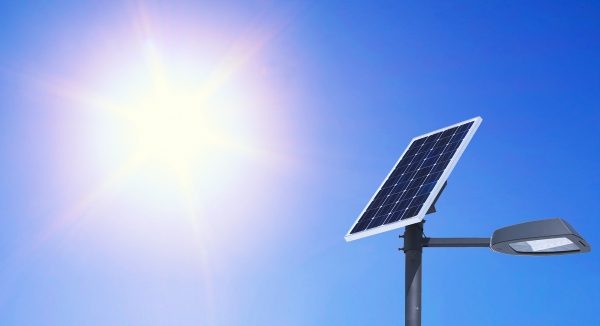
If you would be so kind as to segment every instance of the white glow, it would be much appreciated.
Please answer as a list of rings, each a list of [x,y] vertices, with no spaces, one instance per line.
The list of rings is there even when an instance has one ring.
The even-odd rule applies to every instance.
[[[208,146],[218,141],[218,135],[210,130],[211,114],[215,112],[202,109],[201,104],[178,94],[165,93],[159,94],[153,94],[142,99],[139,106],[129,111],[129,118],[133,125],[133,130],[138,147],[144,157],[152,161],[158,160],[172,167],[176,167],[183,163],[189,163],[197,157]]]
[[[509,244],[512,249],[518,252],[537,252],[541,253],[548,252],[554,252],[575,251],[580,249],[572,242],[568,239],[564,237],[556,238],[536,240],[525,241],[514,243]]]
[[[566,245],[573,244],[573,242],[566,238],[554,238],[552,239],[547,239],[528,241],[526,242],[533,248],[531,249],[535,252],[550,249]]]

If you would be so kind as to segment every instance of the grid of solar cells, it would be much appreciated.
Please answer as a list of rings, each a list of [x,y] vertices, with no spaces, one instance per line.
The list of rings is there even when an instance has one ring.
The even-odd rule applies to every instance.
[[[352,234],[413,217],[418,214],[445,170],[473,123],[473,121],[453,128],[415,140],[394,169],[350,233]]]

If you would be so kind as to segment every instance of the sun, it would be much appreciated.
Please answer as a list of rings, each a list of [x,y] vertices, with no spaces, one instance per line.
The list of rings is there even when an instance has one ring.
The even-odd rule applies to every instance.
[[[200,159],[203,153],[207,153],[212,146],[217,146],[226,137],[218,131],[219,126],[214,126],[215,115],[218,115],[217,108],[211,107],[199,100],[195,94],[185,90],[177,90],[172,87],[164,87],[150,92],[137,95],[133,105],[125,109],[122,115],[127,119],[130,124],[131,136],[135,145],[136,153],[140,159],[148,162],[160,164],[167,168],[176,170],[189,165]]]
[[[75,223],[85,211],[104,198],[126,191],[128,196],[134,194],[139,202],[164,198],[164,205],[172,205],[176,196],[181,197],[190,218],[198,215],[198,198],[209,198],[247,166],[247,162],[268,162],[274,156],[262,149],[267,138],[262,133],[265,120],[256,115],[256,106],[264,102],[247,78],[240,77],[240,70],[252,52],[236,50],[237,55],[228,55],[215,66],[202,66],[201,56],[188,60],[178,53],[166,51],[147,38],[138,54],[137,61],[124,61],[115,66],[99,67],[94,83],[90,86],[82,87],[75,83],[60,82],[44,84],[45,89],[69,102],[72,107],[87,112],[90,124],[83,136],[92,139],[86,155],[94,158],[90,171],[97,171],[99,182],[61,217],[47,234],[46,238]]]
[[[86,91],[79,91],[76,95],[80,101],[112,114],[112,120],[103,126],[100,135],[108,135],[130,145],[129,156],[115,174],[119,174],[121,178],[149,166],[162,172],[174,174],[189,197],[191,181],[200,164],[205,170],[210,170],[212,175],[225,174],[232,162],[222,155],[235,153],[244,155],[255,153],[256,139],[249,125],[251,120],[248,116],[248,104],[256,101],[248,84],[231,82],[236,71],[230,68],[244,62],[238,58],[221,63],[226,69],[218,66],[210,69],[200,66],[201,60],[187,61],[172,53],[159,51],[155,42],[146,40],[143,49],[144,64],[131,65],[130,69],[119,69],[107,74],[98,96]],[[108,144],[100,138],[99,156],[111,160],[114,144]]]
[[[247,219],[248,211],[269,209],[281,183],[306,165],[291,152],[297,140],[294,135],[294,121],[288,113],[295,102],[289,100],[297,94],[279,83],[281,74],[275,69],[266,71],[274,46],[270,42],[298,11],[287,7],[274,13],[272,18],[240,23],[236,28],[228,29],[188,20],[184,14],[176,18],[142,8],[133,17],[132,29],[121,28],[113,34],[102,32],[91,39],[95,50],[75,64],[72,75],[60,77],[34,75],[30,82],[50,96],[69,118],[69,125],[61,129],[60,147],[67,148],[56,155],[59,172],[66,177],[65,190],[71,198],[40,237],[40,244],[60,234],[73,234],[99,221],[103,228],[112,222],[110,230],[131,230],[134,234],[142,226],[158,223],[169,225],[186,224],[203,249],[202,241],[222,241],[212,238],[215,229],[242,236],[273,229],[280,224]],[[149,246],[154,239],[146,239]],[[287,71],[285,65],[278,68]]]

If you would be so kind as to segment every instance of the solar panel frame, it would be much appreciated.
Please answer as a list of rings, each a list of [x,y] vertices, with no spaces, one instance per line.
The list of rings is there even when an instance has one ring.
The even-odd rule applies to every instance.
[[[482,117],[476,117],[418,136],[413,138],[376,191],[366,205],[350,228],[345,236],[347,242],[399,228],[405,226],[421,222],[446,181],[474,135],[482,121]],[[426,200],[422,205],[417,215],[403,220],[401,219],[395,222],[360,231],[353,234],[351,232],[377,196],[387,183],[400,161],[404,158],[411,147],[415,142],[432,135],[466,124],[473,122],[467,133],[460,144],[432,190]],[[406,170],[410,170],[409,166]],[[448,144],[452,143],[449,140]],[[435,139],[438,139],[443,137],[439,137]]]

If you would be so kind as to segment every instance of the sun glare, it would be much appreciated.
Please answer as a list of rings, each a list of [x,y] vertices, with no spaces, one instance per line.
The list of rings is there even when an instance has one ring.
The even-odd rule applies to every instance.
[[[119,138],[131,145],[131,156],[125,164],[130,173],[134,173],[141,168],[148,165],[168,173],[175,173],[179,183],[187,183],[185,191],[189,192],[190,181],[199,165],[212,170],[213,175],[221,174],[230,167],[222,153],[245,152],[254,147],[253,136],[249,132],[247,114],[252,99],[247,96],[252,92],[242,89],[217,67],[212,69],[200,69],[199,62],[187,62],[167,53],[159,53],[153,42],[147,42],[144,48],[145,64],[134,66],[128,71],[118,71],[107,75],[103,97],[111,100],[101,102],[98,106],[114,113],[114,121],[125,125],[125,128],[115,128],[113,123],[105,124],[103,135],[113,134],[118,130]],[[100,144],[103,149],[101,156],[109,158],[113,153],[112,145]],[[105,102],[119,104],[112,105]]]
[[[210,129],[211,115],[216,114],[203,106],[189,94],[182,94],[169,89],[163,89],[149,94],[144,94],[136,101],[136,105],[124,112],[125,116],[130,120],[132,134],[140,157],[148,161],[162,164],[169,168],[176,169],[183,165],[191,164],[219,140],[218,132]]]
[[[260,232],[264,235],[284,222],[268,220],[270,215],[249,219],[249,212],[268,210],[281,203],[275,199],[280,191],[280,184],[299,164],[289,150],[294,144],[290,120],[286,113],[290,105],[287,90],[276,83],[280,75],[265,73],[268,60],[261,53],[269,42],[287,23],[295,10],[284,11],[266,20],[262,18],[228,30],[193,21],[151,15],[142,7],[133,32],[94,38],[95,53],[78,65],[77,74],[61,79],[46,78],[32,79],[35,85],[52,95],[59,105],[69,110],[73,117],[61,135],[61,155],[56,155],[66,194],[72,198],[40,238],[40,244],[63,232],[74,233],[92,225],[107,231],[97,242],[116,237],[127,238],[128,233],[140,235],[137,241],[151,248],[159,248],[165,243],[173,243],[182,235],[179,231],[163,243],[157,240],[156,235],[165,235],[167,227],[179,227],[192,235],[198,250],[207,254],[209,244],[224,250],[226,239],[247,237],[248,242],[258,243],[253,234]],[[214,237],[215,233],[228,236]]]

